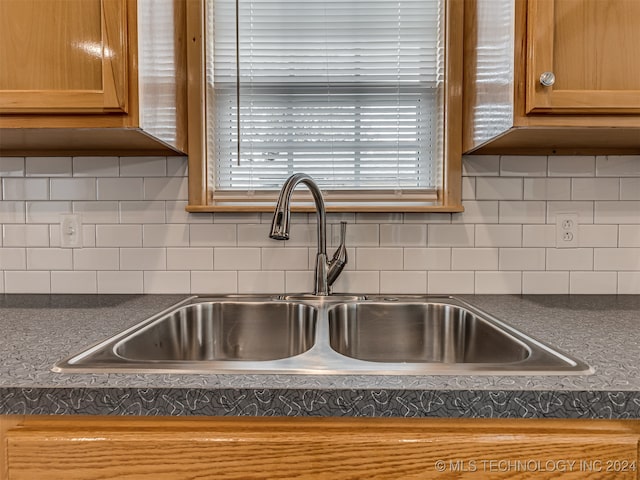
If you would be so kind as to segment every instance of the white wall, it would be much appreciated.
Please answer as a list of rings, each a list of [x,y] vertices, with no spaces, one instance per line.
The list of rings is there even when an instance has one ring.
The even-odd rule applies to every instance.
[[[0,158],[0,225],[0,293],[271,293],[311,291],[316,215],[295,214],[290,241],[280,242],[267,238],[270,214],[187,214],[184,210],[187,196],[186,159],[173,157],[115,158]],[[468,157],[464,158],[463,198],[466,211],[461,214],[329,214],[331,245],[335,245],[338,221],[348,220],[349,265],[334,287],[336,291],[375,293],[513,293],[640,294],[640,156],[594,157]],[[555,249],[555,212],[578,212],[580,248]],[[83,249],[59,249],[59,214],[79,211],[83,220]]]

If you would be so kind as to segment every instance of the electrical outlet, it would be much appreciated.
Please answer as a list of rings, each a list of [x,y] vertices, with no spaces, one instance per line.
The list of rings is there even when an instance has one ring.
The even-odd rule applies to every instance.
[[[62,248],[77,248],[82,246],[82,223],[79,214],[64,214],[60,216],[60,244]]]
[[[576,248],[579,246],[578,239],[578,227],[579,225],[577,213],[558,213],[556,216],[556,248]]]

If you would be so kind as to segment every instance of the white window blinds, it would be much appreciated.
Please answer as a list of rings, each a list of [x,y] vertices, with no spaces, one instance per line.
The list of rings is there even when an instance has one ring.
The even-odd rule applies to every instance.
[[[277,190],[288,176],[296,172],[309,173],[325,190],[406,191],[433,191],[438,187],[440,159],[442,155],[442,98],[443,72],[442,27],[444,14],[440,0],[236,0],[207,0],[207,120],[210,181],[216,191],[250,191]]]

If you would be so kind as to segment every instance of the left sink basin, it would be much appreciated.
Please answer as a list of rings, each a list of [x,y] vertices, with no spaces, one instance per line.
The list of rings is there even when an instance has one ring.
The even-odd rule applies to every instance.
[[[303,303],[288,301],[275,301],[270,298],[244,299],[238,302],[232,298],[214,301],[192,298],[180,303],[81,353],[57,363],[53,371],[63,372],[91,365],[92,369],[97,367],[147,364],[151,369],[154,362],[169,366],[179,364],[234,361],[255,362],[279,360],[295,356],[305,352],[313,346],[316,337],[317,309]]]

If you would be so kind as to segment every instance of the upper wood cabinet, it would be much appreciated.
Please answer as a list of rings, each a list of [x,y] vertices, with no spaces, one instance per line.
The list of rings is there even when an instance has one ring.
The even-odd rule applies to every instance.
[[[124,0],[69,0],[61,1],[39,0],[2,0],[0,4],[0,113],[52,112],[127,112],[126,4]]]
[[[178,154],[186,151],[186,75],[185,0],[154,2],[150,0],[0,0],[0,156],[47,155],[121,155]]]
[[[571,113],[640,113],[640,59],[636,51],[640,43],[640,2],[633,0],[540,0],[528,2],[527,61],[527,79],[526,112]]]
[[[640,2],[635,0],[471,0],[465,4],[465,20],[464,151],[483,154],[640,154],[640,57],[635,53],[640,42]]]

